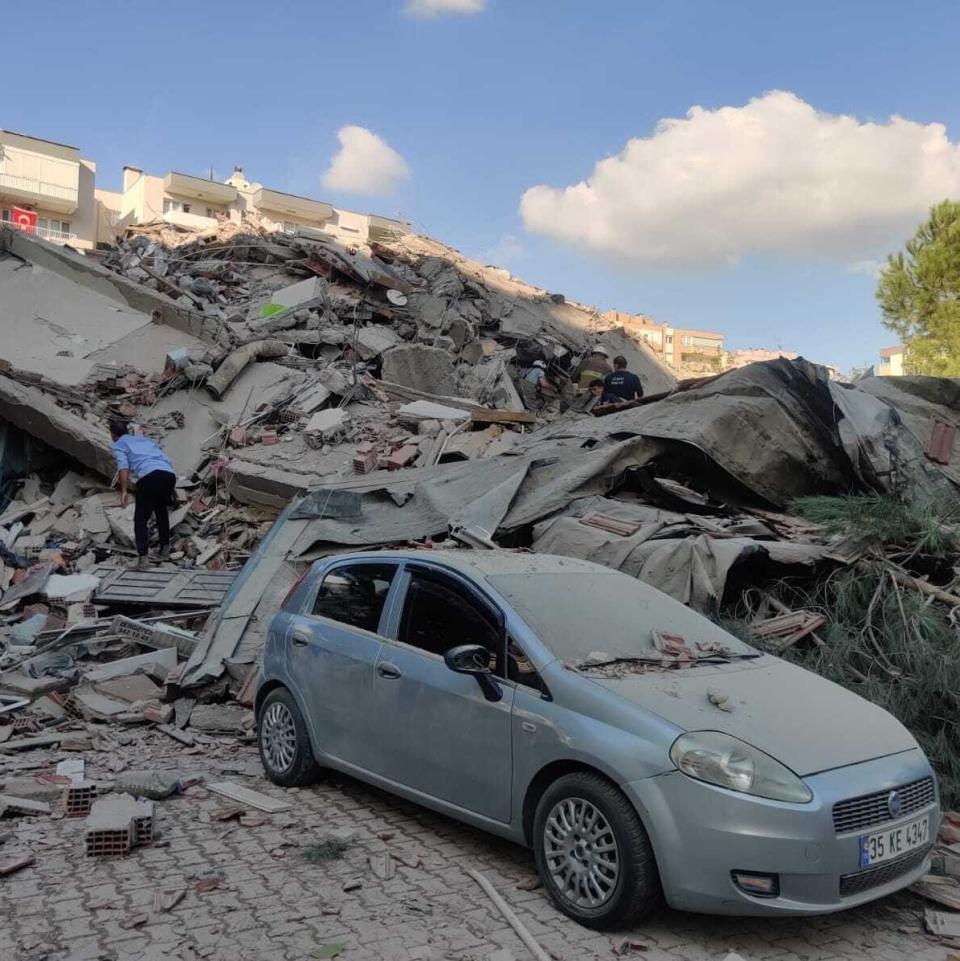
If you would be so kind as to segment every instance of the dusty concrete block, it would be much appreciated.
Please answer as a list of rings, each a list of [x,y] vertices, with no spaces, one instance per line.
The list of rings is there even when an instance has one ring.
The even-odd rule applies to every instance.
[[[317,412],[311,418],[304,429],[304,433],[318,436],[325,440],[329,439],[344,431],[349,423],[350,417],[347,411],[341,408],[329,408]]]
[[[408,344],[390,349],[383,355],[382,380],[432,394],[452,395],[456,393],[456,374],[453,362],[448,352],[440,348],[416,344]]]

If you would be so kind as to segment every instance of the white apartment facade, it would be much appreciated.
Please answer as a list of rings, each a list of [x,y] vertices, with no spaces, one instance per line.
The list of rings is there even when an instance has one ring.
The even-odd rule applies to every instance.
[[[240,167],[224,182],[174,171],[156,177],[134,166],[123,167],[121,191],[110,191],[95,187],[96,163],[81,157],[78,147],[0,129],[0,225],[18,229],[54,243],[67,244],[81,250],[112,244],[120,230],[129,225],[160,220],[197,230],[212,227],[225,220],[239,223],[246,214],[255,214],[266,227],[291,233],[306,229],[325,232],[346,243],[386,240],[409,231],[409,225],[399,220],[337,208],[321,200],[282,192],[248,180]]]
[[[367,242],[386,239],[409,231],[409,225],[401,221],[337,208],[324,201],[279,191],[248,180],[241,168],[236,168],[230,178],[223,182],[171,170],[162,176],[148,174],[139,168],[128,166],[123,168],[122,192],[97,191],[99,198],[115,215],[117,230],[131,224],[161,220],[192,229],[206,229],[226,220],[240,222],[245,214],[255,214],[266,227],[292,234],[305,228],[328,233],[343,241]]]
[[[31,216],[18,228],[43,239],[84,249],[94,249],[98,239],[100,211],[95,194],[95,162],[81,157],[77,147],[0,129],[0,221],[11,227],[16,221],[15,211],[27,211]]]

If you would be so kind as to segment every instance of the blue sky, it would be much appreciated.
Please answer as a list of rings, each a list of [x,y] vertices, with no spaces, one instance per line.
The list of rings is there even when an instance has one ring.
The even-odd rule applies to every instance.
[[[7,0],[4,13],[4,83],[0,89],[0,127],[73,143],[98,163],[98,185],[116,189],[124,162],[158,173],[173,169],[225,177],[240,163],[249,177],[280,189],[322,197],[344,206],[407,217],[416,227],[474,256],[495,254],[521,277],[584,302],[646,313],[678,325],[722,330],[731,347],[781,347],[845,367],[870,361],[893,337],[881,327],[869,266],[919,221],[926,200],[954,187],[953,136],[957,136],[956,4],[927,2],[920,11],[882,0],[791,4],[672,0],[487,0],[481,13],[420,18],[404,15],[404,0],[336,0],[251,2],[79,3]],[[631,138],[654,138],[658,120],[685,117],[692,106],[736,108],[731,124],[750,101],[778,89],[818,112],[886,124],[895,113],[920,125],[888,147],[860,147],[856,132],[825,140],[808,164],[789,157],[789,138],[775,133],[784,156],[787,214],[771,228],[723,212],[709,189],[695,201],[658,202],[670,192],[675,148],[658,137],[659,180],[642,159],[627,171],[623,211],[607,197],[603,241],[576,238],[577,218],[553,194],[533,231],[519,212],[521,199],[531,187],[567,188],[591,176],[597,162],[620,153]],[[402,156],[410,173],[391,196],[371,197],[323,188],[320,179],[338,148],[337,131],[347,124],[368,128]],[[714,142],[708,129],[680,159],[696,158],[707,184],[742,175],[724,133]],[[944,167],[936,175],[914,169],[926,124],[945,124]],[[812,225],[795,198],[804,194],[809,167],[830,169],[824,211]],[[731,264],[707,255],[683,264],[677,254],[698,231],[723,244],[729,223]],[[776,181],[780,160],[759,171],[754,160],[741,183]],[[831,209],[863,227],[836,241]],[[659,235],[670,236],[670,249],[661,255],[641,252]],[[871,190],[858,191],[861,165],[882,167],[864,174]]]

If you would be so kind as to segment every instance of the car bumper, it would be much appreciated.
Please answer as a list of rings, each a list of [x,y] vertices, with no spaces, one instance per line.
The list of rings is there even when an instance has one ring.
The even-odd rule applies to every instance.
[[[860,836],[927,816],[931,844],[938,830],[940,813],[937,800],[895,820],[842,834],[834,832],[833,804],[934,776],[924,755],[917,750],[850,766],[804,779],[814,793],[814,801],[803,805],[776,802],[737,793],[698,782],[676,771],[624,785],[647,826],[659,865],[666,901],[675,909],[699,912],[744,915],[799,915],[835,912],[883,897],[912,883],[929,870],[929,845],[904,857],[865,869],[860,866]],[[779,896],[764,898],[742,892],[733,882],[732,871],[777,874],[779,881]]]

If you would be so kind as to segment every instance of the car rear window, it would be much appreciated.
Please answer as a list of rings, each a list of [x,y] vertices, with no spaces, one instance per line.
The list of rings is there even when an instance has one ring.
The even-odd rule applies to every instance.
[[[338,567],[326,574],[319,589],[313,610],[314,615],[321,616],[375,633],[378,629],[381,616],[397,567],[391,564],[358,564]]]
[[[612,571],[608,573],[527,573],[489,576],[488,580],[535,632],[539,638],[559,659],[577,662],[600,652],[616,659],[643,656],[654,649],[653,631],[679,634],[689,645],[717,643],[736,653],[750,653],[751,648],[710,621],[654,588],[626,575]]]

